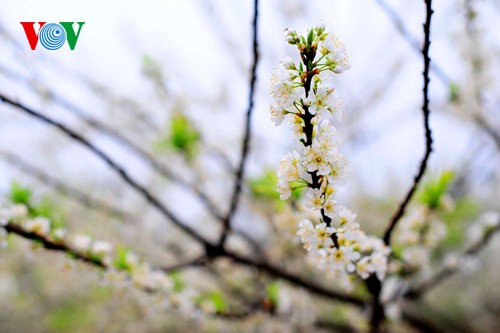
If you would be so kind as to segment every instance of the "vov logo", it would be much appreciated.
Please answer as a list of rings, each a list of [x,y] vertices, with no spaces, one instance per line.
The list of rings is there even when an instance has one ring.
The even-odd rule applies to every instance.
[[[39,22],[39,29],[37,34],[34,27],[35,22],[19,22],[23,27],[30,46],[32,50],[36,49],[38,41],[40,41],[41,45],[48,50],[56,50],[62,47],[67,40],[70,50],[74,50],[75,47],[81,32],[82,27],[86,22],[77,22],[78,26],[78,30],[75,34],[73,27],[74,22],[65,22],[53,23]]]

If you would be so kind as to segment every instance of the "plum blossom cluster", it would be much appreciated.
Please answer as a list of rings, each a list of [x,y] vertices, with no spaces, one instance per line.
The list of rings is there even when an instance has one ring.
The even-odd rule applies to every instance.
[[[274,71],[271,80],[270,93],[273,99],[270,107],[271,119],[277,127],[285,120],[302,146],[301,150],[289,152],[282,158],[278,170],[278,180],[277,189],[282,200],[288,199],[294,191],[300,188],[306,188],[303,204],[317,215],[317,221],[303,220],[299,225],[298,233],[301,237],[304,247],[308,252],[307,257],[316,267],[337,280],[346,289],[351,288],[351,281],[356,274],[364,280],[374,273],[381,281],[385,275],[389,250],[380,239],[366,235],[355,221],[355,215],[334,199],[338,187],[344,185],[347,179],[347,166],[339,150],[339,144],[334,123],[342,120],[343,111],[341,99],[335,94],[335,89],[331,87],[331,82],[335,76],[349,69],[350,65],[344,44],[334,35],[325,31],[324,23],[320,21],[316,27],[309,29],[305,35],[300,35],[289,29],[285,30],[286,42],[297,47],[300,54],[300,61],[295,61],[287,56]]]
[[[414,271],[428,271],[430,268],[432,252],[447,235],[447,229],[445,223],[439,220],[433,210],[426,205],[417,205],[400,221],[395,237],[395,243],[402,248],[400,255],[403,262],[407,270]]]
[[[9,208],[0,210],[0,245],[5,245],[8,235],[5,228],[10,224],[14,225],[20,228],[25,232],[32,233],[49,242],[58,245],[69,253],[96,263],[105,268],[112,273],[107,276],[112,276],[114,272],[128,277],[136,287],[149,290],[167,292],[172,290],[173,283],[170,277],[161,270],[152,268],[147,264],[141,261],[138,256],[131,252],[120,248],[116,249],[111,243],[101,240],[96,240],[89,236],[84,234],[67,235],[66,229],[54,226],[49,219],[39,216],[31,216],[28,207],[22,204],[17,204]]]
[[[65,229],[59,227],[55,227],[51,220],[40,216],[32,216],[27,206],[23,204],[16,204],[9,208],[0,210],[0,245],[5,246],[7,241],[9,226],[19,230],[21,234],[28,233],[38,236],[38,240],[43,240],[75,257],[94,263],[105,269],[104,282],[113,287],[121,289],[132,287],[157,295],[158,304],[163,308],[173,308],[190,316],[196,316],[202,313],[215,313],[219,311],[215,306],[213,300],[198,289],[184,286],[180,279],[179,274],[171,274],[163,269],[152,267],[133,252],[122,247],[116,247],[107,241],[99,240],[85,234],[68,235]]]

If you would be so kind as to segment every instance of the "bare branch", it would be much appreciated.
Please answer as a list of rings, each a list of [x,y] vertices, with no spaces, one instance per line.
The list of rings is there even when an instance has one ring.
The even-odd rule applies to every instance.
[[[223,221],[224,217],[216,206],[208,196],[198,187],[177,175],[165,165],[161,163],[145,149],[128,138],[112,127],[92,117],[80,107],[55,91],[46,91],[47,97],[51,99],[56,103],[70,112],[87,125],[92,128],[107,136],[139,157],[155,171],[163,177],[184,186],[195,194],[205,205],[210,213],[219,220]],[[12,79],[22,83],[32,91],[37,92],[36,87],[25,78],[6,67],[0,65],[0,71],[8,75]],[[217,155],[224,159],[225,156],[221,152],[217,152]]]
[[[493,140],[496,146],[497,150],[499,150],[500,152],[500,132],[491,126],[482,116],[478,115],[474,116],[474,120],[479,127]]]
[[[131,177],[121,166],[105,153],[82,136],[61,123],[42,114],[1,94],[0,95],[0,100],[14,107],[14,109],[22,112],[35,118],[44,123],[56,128],[89,150],[104,162],[128,184],[144,197],[144,199],[154,207],[165,217],[170,220],[193,238],[205,246],[209,242],[192,228],[182,222],[165,206],[150,192]]]
[[[331,299],[355,305],[362,306],[366,303],[363,299],[331,290],[324,287],[311,281],[304,279],[297,275],[295,275],[284,270],[267,262],[262,261],[254,261],[248,258],[239,255],[233,252],[226,252],[226,256],[233,260],[235,262],[245,266],[254,267],[274,277],[281,279],[308,290],[314,294]]]
[[[384,0],[376,0],[377,3],[391,21],[397,30],[400,34],[416,52],[421,53],[421,48],[418,39],[414,37],[406,26],[403,19],[399,15],[394,8],[393,8]],[[430,69],[435,73],[437,78],[444,84],[448,86],[451,82],[450,78],[440,66],[434,61],[430,66]]]
[[[407,311],[403,311],[402,314],[402,319],[414,328],[423,333],[444,333],[444,331],[438,328],[433,324],[419,317],[412,313]]]
[[[243,179],[245,171],[246,162],[249,150],[249,144],[251,136],[251,119],[254,106],[254,95],[257,76],[256,72],[259,58],[258,43],[258,0],[254,0],[254,7],[252,27],[253,31],[253,60],[251,72],[250,87],[248,101],[248,107],[246,115],[245,130],[244,136],[242,144],[241,155],[239,166],[236,175],[233,192],[231,199],[229,210],[223,222],[223,230],[219,242],[220,244],[224,244],[231,227],[231,221],[237,209],[242,188]]]
[[[202,255],[193,259],[168,266],[162,267],[158,267],[158,270],[159,269],[166,273],[174,271],[182,270],[182,269],[191,267],[202,266],[209,262],[207,255]]]
[[[428,89],[430,80],[429,75],[430,64],[431,60],[429,56],[431,19],[433,11],[432,8],[432,0],[425,0],[426,8],[426,20],[424,24],[424,43],[422,51],[424,66],[423,76],[424,80],[423,95],[423,105],[422,110],[426,141],[425,152],[420,164],[419,170],[414,178],[413,184],[394,215],[384,235],[384,242],[389,245],[392,232],[400,219],[404,215],[406,208],[413,196],[426,170],[429,157],[432,151],[432,144],[433,142],[432,135],[429,123],[429,117],[430,113],[429,104]]]

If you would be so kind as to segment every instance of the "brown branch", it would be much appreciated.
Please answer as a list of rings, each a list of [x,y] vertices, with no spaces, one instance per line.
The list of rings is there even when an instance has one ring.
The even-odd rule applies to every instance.
[[[365,300],[357,297],[334,291],[326,288],[320,285],[289,272],[270,263],[262,261],[253,261],[253,260],[228,251],[225,256],[240,264],[258,269],[272,276],[289,282],[299,287],[306,289],[314,294],[334,300],[340,301],[359,306],[364,306]]]
[[[444,333],[444,331],[438,328],[433,324],[421,318],[410,312],[406,311],[402,311],[401,317],[403,317],[401,319],[406,322],[414,328],[423,333]]]
[[[205,193],[199,188],[175,174],[166,166],[161,163],[147,151],[112,127],[105,124],[87,114],[84,110],[55,91],[49,91],[45,93],[55,102],[70,112],[77,117],[87,125],[92,128],[107,136],[139,157],[155,171],[163,177],[184,186],[198,196],[198,197],[205,205],[210,213],[219,220],[222,221],[224,218],[217,207]],[[13,71],[0,65],[0,71],[7,74],[10,78],[24,84],[32,91],[38,92],[36,88],[29,81]]]
[[[496,146],[497,150],[499,150],[500,152],[500,132],[491,126],[482,116],[478,115],[477,114],[474,118],[475,123],[492,139]]]
[[[242,145],[240,162],[237,172],[230,204],[229,210],[223,222],[223,230],[219,242],[222,246],[224,244],[231,228],[231,221],[238,207],[240,197],[241,193],[244,174],[249,151],[249,144],[251,136],[251,119],[254,107],[254,96],[257,77],[257,67],[259,59],[258,42],[258,0],[254,0],[254,6],[252,27],[253,31],[253,61],[251,71],[250,87],[248,101],[248,106],[246,114],[245,131]]]
[[[158,267],[158,269],[166,273],[167,273],[184,269],[190,267],[202,266],[206,264],[209,261],[206,255],[202,255],[200,256],[195,258],[184,262],[182,262],[168,266],[162,267]]]
[[[0,100],[14,107],[14,109],[22,112],[37,119],[42,122],[56,128],[86,148],[90,151],[105,163],[125,181],[129,185],[140,194],[142,195],[144,199],[154,207],[165,217],[171,221],[193,238],[202,244],[208,245],[208,241],[200,235],[192,228],[182,222],[165,206],[150,192],[136,181],[116,162],[103,151],[91,143],[81,135],[61,123],[42,114],[1,94],[0,95]]]
[[[430,64],[431,60],[429,56],[430,43],[430,35],[431,19],[433,11],[432,8],[432,0],[425,0],[426,8],[426,19],[424,25],[424,43],[422,51],[424,66],[423,76],[424,80],[423,95],[423,105],[422,109],[425,132],[426,143],[425,148],[425,152],[420,164],[418,171],[414,178],[413,184],[394,215],[384,234],[384,241],[388,246],[390,243],[390,239],[393,231],[398,222],[404,214],[407,206],[412,198],[426,170],[429,157],[432,151],[432,144],[433,142],[432,135],[429,123],[429,117],[430,113],[429,104],[428,89],[430,80],[429,75]]]
[[[12,233],[29,240],[37,242],[43,246],[46,249],[50,251],[62,252],[67,254],[71,254],[75,258],[81,261],[92,265],[101,268],[107,268],[106,264],[97,258],[92,258],[72,249],[63,241],[56,241],[52,240],[45,236],[36,233],[30,232],[24,229],[20,226],[15,224],[10,223],[0,227],[1,228],[3,227],[8,233]]]
[[[255,261],[232,252],[225,252],[219,256],[229,258],[241,265],[258,269],[273,277],[281,279],[294,285],[308,290],[312,293],[332,300],[339,301],[358,306],[364,306],[364,300],[353,296],[348,295],[328,289],[311,281],[302,278],[286,271],[267,262],[261,262]],[[10,233],[16,234],[26,239],[33,240],[41,243],[46,249],[73,254],[79,260],[90,263],[102,268],[106,268],[106,265],[102,262],[73,250],[63,242],[57,242],[43,236],[25,230],[20,226],[13,224],[7,224],[4,228]],[[208,256],[201,256],[192,260],[167,267],[158,267],[157,269],[167,272],[204,264],[209,262],[212,258]]]

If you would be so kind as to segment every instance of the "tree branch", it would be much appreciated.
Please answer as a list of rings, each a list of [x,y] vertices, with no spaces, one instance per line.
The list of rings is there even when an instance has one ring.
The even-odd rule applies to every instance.
[[[155,171],[163,177],[184,186],[195,194],[205,205],[210,213],[219,220],[223,221],[224,217],[216,206],[206,194],[199,188],[193,184],[175,174],[166,166],[161,163],[145,149],[140,146],[128,138],[112,127],[105,124],[87,114],[83,109],[55,91],[44,91],[48,98],[70,112],[87,125],[92,128],[107,136],[139,157]],[[9,69],[0,65],[0,72],[6,73],[10,78],[18,82],[22,83],[35,93],[39,91],[29,80]]]
[[[406,311],[402,311],[401,318],[402,316],[402,320],[406,322],[413,327],[423,333],[445,333],[441,329],[437,328],[434,324],[430,323],[423,319],[410,312]]]
[[[105,153],[82,136],[61,123],[42,114],[1,94],[0,95],[0,100],[14,107],[15,110],[21,111],[26,114],[37,119],[42,122],[56,128],[89,150],[100,159],[104,162],[128,184],[144,197],[144,199],[159,211],[162,215],[170,220],[193,238],[202,244],[207,245],[208,241],[200,235],[193,229],[179,220],[169,209],[165,206],[150,192],[136,181],[118,164]]]
[[[249,144],[251,136],[251,119],[254,107],[254,96],[257,77],[256,71],[259,59],[258,42],[258,0],[254,0],[254,6],[252,27],[253,31],[253,61],[251,71],[250,87],[248,101],[248,106],[246,114],[245,131],[242,145],[240,162],[237,172],[230,204],[229,210],[223,222],[223,230],[219,242],[222,246],[224,244],[231,228],[231,221],[237,209],[242,188],[243,179],[245,171],[246,162],[249,150]]]
[[[416,52],[421,53],[421,49],[419,41],[414,37],[406,26],[403,19],[399,15],[394,8],[393,8],[384,0],[375,0],[379,6],[384,12],[400,34]],[[434,61],[430,66],[430,70],[432,70],[440,81],[447,86],[451,83],[451,79],[449,77],[441,67]]]
[[[429,56],[430,40],[431,19],[433,11],[432,8],[432,0],[425,0],[426,8],[426,19],[424,25],[424,43],[422,51],[424,66],[423,76],[424,80],[423,93],[423,105],[422,109],[426,143],[424,156],[421,161],[420,166],[410,189],[394,215],[384,234],[384,241],[388,246],[390,243],[390,239],[393,231],[398,222],[404,214],[406,208],[413,196],[426,170],[429,157],[432,151],[432,144],[433,142],[432,135],[429,123],[429,117],[430,113],[429,104],[428,89],[430,80],[429,75],[430,64],[431,60]]]
[[[254,261],[250,259],[229,251],[224,255],[235,262],[245,266],[254,267],[272,276],[289,282],[297,286],[308,290],[314,294],[335,300],[359,306],[364,306],[365,300],[357,297],[334,291],[323,287],[311,281],[306,280],[298,276],[288,272],[265,261]]]
[[[81,261],[92,265],[101,268],[107,268],[106,264],[96,258],[92,258],[70,248],[65,242],[61,241],[54,241],[50,239],[45,236],[30,232],[24,229],[20,226],[15,224],[10,223],[4,226],[0,226],[0,228],[4,228],[8,233],[12,233],[29,240],[35,241],[42,245],[46,249],[51,251],[62,252],[67,254],[71,254],[77,259]]]
[[[405,293],[404,297],[411,299],[417,299],[427,292],[431,290],[457,273],[460,272],[460,267],[459,266],[455,267],[444,267],[426,280],[415,286],[411,288]],[[496,227],[486,232],[481,240],[471,246],[462,253],[462,257],[465,258],[477,255],[479,253],[487,246],[494,234],[500,231],[500,222]]]
[[[474,118],[475,123],[486,133],[487,133],[490,138],[492,139],[496,146],[497,150],[499,150],[500,152],[500,132],[494,128],[480,115],[475,115]]]

